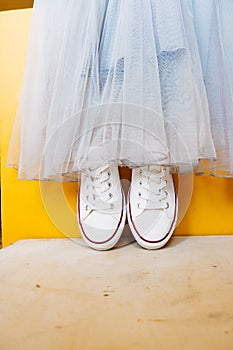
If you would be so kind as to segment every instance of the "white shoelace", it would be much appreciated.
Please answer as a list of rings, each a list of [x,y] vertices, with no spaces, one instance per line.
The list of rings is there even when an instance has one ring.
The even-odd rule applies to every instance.
[[[142,202],[138,203],[138,208],[143,209],[166,209],[170,206],[166,199],[168,195],[167,188],[166,170],[161,165],[160,170],[149,170],[149,166],[146,168],[140,169],[141,178],[139,182],[141,189],[138,195],[141,199],[146,200],[146,204],[144,206]],[[143,183],[147,184],[144,187]]]
[[[114,204],[108,202],[112,197],[111,188],[112,184],[109,180],[111,175],[108,163],[99,167],[91,169],[91,168],[86,169],[86,173],[88,174],[91,183],[86,186],[86,190],[90,192],[86,197],[88,203],[86,206],[86,210],[92,209],[93,210],[105,210],[114,208]]]

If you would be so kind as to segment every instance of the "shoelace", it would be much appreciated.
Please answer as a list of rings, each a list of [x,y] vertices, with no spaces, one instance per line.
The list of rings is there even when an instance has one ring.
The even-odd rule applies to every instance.
[[[89,168],[85,170],[88,175],[91,182],[86,188],[88,191],[91,186],[91,191],[89,193],[86,197],[88,203],[85,209],[88,210],[90,209],[95,210],[99,210],[114,209],[114,203],[107,203],[113,196],[110,190],[112,185],[109,180],[111,175],[108,163],[96,168]]]
[[[166,209],[169,207],[169,203],[166,201],[167,195],[168,197],[167,186],[166,172],[164,168],[165,167],[161,167],[159,172],[157,169],[155,174],[152,169],[150,171],[149,166],[146,168],[140,169],[140,174],[142,178],[139,182],[142,190],[138,194],[139,198],[146,200],[146,204],[145,207],[142,203],[138,203],[138,208],[143,209]],[[144,181],[146,184],[146,186],[143,185]],[[146,180],[142,179],[146,177]]]

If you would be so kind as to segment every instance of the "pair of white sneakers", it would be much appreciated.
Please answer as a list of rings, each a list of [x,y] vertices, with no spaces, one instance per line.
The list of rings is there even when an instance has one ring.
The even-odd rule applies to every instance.
[[[150,165],[132,169],[132,175],[131,184],[126,198],[121,185],[118,166],[105,164],[94,169],[88,169],[81,173],[81,178],[80,189],[78,193],[77,210],[78,224],[84,240],[90,247],[99,250],[108,250],[115,246],[122,234],[127,216],[130,228],[136,240],[141,247],[148,249],[156,249],[160,248],[166,244],[172,235],[176,225],[178,207],[173,178],[168,167]]]

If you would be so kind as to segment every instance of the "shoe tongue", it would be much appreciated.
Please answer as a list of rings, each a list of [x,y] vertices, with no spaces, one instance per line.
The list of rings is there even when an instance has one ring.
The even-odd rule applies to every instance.
[[[157,165],[149,165],[148,168],[149,171],[153,171],[158,173],[161,172],[161,166]]]
[[[102,168],[106,168],[110,166],[108,163],[104,163],[101,165],[94,165],[91,167],[89,167],[89,170],[92,171],[99,171],[101,169],[102,171]]]
[[[96,166],[89,167],[89,170],[92,171],[92,172],[97,170],[100,166],[98,165]]]

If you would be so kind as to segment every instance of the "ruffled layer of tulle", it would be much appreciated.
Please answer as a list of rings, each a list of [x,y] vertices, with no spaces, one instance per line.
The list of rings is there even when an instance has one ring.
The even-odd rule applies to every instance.
[[[193,0],[190,7],[194,18],[196,34],[203,70],[203,77],[207,93],[211,122],[211,131],[217,154],[217,158],[212,173],[218,176],[233,176],[233,42],[232,38],[233,32],[233,22],[232,18],[233,10],[233,1],[229,0]]]
[[[233,175],[231,151],[232,133],[232,110],[227,109],[232,101],[228,88],[230,83],[228,60],[232,59],[228,53],[229,43],[221,46],[221,51],[216,51],[216,37],[227,42],[230,33],[225,33],[223,23],[216,22],[215,16],[223,16],[218,1],[212,1],[212,20],[205,25],[202,17],[201,1],[159,0],[106,0],[92,1],[36,0],[34,5],[26,71],[8,155],[8,165],[17,167],[19,179],[29,179],[78,181],[81,172],[107,162],[121,166],[135,167],[144,165],[159,164],[172,167],[172,172],[207,174],[226,176]],[[224,72],[218,66],[219,54],[226,65]],[[204,52],[207,43],[209,55]],[[209,24],[213,30],[207,31]],[[201,31],[205,32],[204,38]]]

